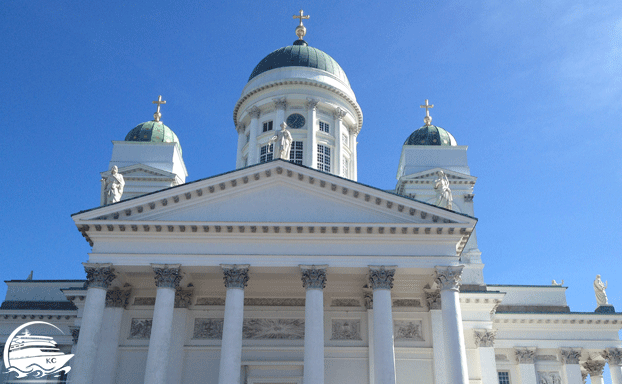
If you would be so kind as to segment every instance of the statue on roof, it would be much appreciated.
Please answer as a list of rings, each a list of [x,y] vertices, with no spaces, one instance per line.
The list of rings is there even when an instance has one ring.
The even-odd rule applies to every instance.
[[[274,157],[286,160],[290,160],[290,152],[291,144],[293,140],[291,135],[287,128],[286,122],[282,122],[280,126],[281,126],[281,131],[279,131],[273,136],[269,139],[268,144],[276,142],[276,147],[274,150]]]
[[[594,289],[597,302],[598,306],[607,306],[609,305],[607,296],[605,291],[607,287],[607,281],[603,284],[602,280],[600,275],[597,275],[595,280],[594,281]]]
[[[125,183],[123,175],[118,172],[118,166],[113,166],[112,170],[110,175],[102,179],[105,183],[104,189],[105,193],[105,205],[107,205],[118,202],[120,201],[122,196]]]
[[[438,178],[435,182],[435,186],[434,188],[437,192],[438,195],[436,200],[435,205],[451,210],[453,206],[453,199],[451,190],[449,186],[449,182],[447,177],[441,169],[436,173]]]

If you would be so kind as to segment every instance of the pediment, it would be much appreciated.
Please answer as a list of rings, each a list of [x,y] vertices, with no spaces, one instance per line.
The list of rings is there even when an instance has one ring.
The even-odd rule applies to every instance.
[[[203,234],[212,233],[250,234],[255,233],[328,233],[346,235],[414,234],[455,236],[462,237],[459,249],[465,244],[476,223],[475,218],[318,171],[280,160],[276,160],[190,183],[185,184],[73,215],[75,223],[89,242],[88,230],[123,231],[147,233],[157,232],[174,234],[180,232]]]
[[[400,182],[404,182],[423,183],[427,184],[435,181],[438,177],[436,174],[437,172],[442,170],[447,177],[450,184],[475,184],[477,177],[445,169],[440,167],[436,167],[425,171],[412,174],[400,178]]]
[[[126,178],[135,178],[133,177],[143,178],[147,177],[154,178],[159,178],[174,179],[177,177],[174,173],[165,171],[143,164],[134,164],[126,167],[119,168],[119,172]],[[110,170],[100,173],[102,177],[107,177],[111,172]]]

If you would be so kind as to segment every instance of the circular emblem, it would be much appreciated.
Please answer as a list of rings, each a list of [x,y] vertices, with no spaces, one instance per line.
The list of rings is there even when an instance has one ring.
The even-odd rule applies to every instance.
[[[296,113],[289,115],[289,116],[286,121],[286,122],[288,126],[289,127],[297,129],[298,128],[302,128],[305,124],[305,118],[301,114]]]

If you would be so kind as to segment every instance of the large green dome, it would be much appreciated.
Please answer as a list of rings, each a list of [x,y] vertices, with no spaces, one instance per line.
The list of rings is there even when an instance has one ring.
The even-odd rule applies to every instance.
[[[428,145],[451,146],[457,146],[457,143],[454,137],[449,132],[442,128],[432,125],[425,125],[412,133],[405,141],[404,145]]]
[[[180,154],[182,153],[179,140],[175,133],[168,127],[161,122],[149,121],[138,125],[129,132],[125,137],[125,141],[149,142],[160,143],[170,143],[172,142],[177,143]]]
[[[345,83],[349,85],[349,82],[345,73],[339,64],[330,56],[321,50],[308,46],[306,42],[299,40],[292,45],[284,47],[276,50],[269,54],[263,59],[259,63],[254,69],[249,78],[249,81],[255,77],[263,73],[273,69],[285,67],[296,66],[320,69],[329,73],[335,76]]]

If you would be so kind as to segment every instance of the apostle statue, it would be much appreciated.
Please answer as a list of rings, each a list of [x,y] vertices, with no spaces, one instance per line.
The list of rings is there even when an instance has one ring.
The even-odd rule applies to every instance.
[[[451,210],[452,208],[453,200],[452,193],[449,186],[449,182],[447,177],[441,169],[437,173],[438,178],[435,182],[435,189],[438,195],[435,205]]]
[[[118,171],[118,166],[113,166],[111,173],[108,177],[102,179],[105,183],[104,189],[105,195],[105,205],[107,205],[118,202],[120,201],[122,196],[125,183],[123,176]]]
[[[603,284],[602,280],[600,275],[597,275],[595,280],[594,281],[594,289],[597,302],[598,306],[608,306],[608,299],[605,291],[607,287],[607,281]]]
[[[286,122],[282,122],[280,126],[281,126],[281,131],[277,132],[274,136],[269,139],[268,144],[276,142],[276,147],[274,150],[274,158],[279,158],[285,160],[289,160],[290,156],[290,150],[291,144],[293,140],[291,135],[287,128]]]

